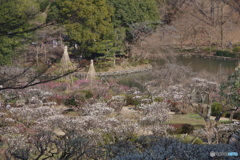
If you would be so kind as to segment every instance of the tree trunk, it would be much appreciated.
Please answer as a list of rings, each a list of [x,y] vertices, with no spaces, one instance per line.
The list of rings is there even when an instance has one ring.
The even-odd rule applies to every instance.
[[[38,58],[39,52],[39,47],[37,45],[36,50],[37,48],[36,59],[36,63],[38,67],[39,60],[39,56]]]
[[[224,33],[223,28],[223,23],[224,25],[223,18],[223,4],[220,9],[220,15],[221,13],[220,20],[220,34],[221,38],[220,36],[221,42],[221,49],[223,49],[223,38],[224,34],[223,31]]]
[[[114,51],[114,62],[113,64],[115,67],[116,63],[116,55]]]
[[[212,134],[212,128],[210,118],[206,117],[204,118],[205,122],[205,126],[206,128],[205,129],[207,134],[206,137],[207,135],[208,144],[212,144],[212,137],[213,139]]]
[[[47,59],[46,46],[47,45],[44,45],[44,60],[46,63]]]
[[[63,44],[62,39],[62,35],[60,34],[59,36],[60,40],[60,44],[62,48],[64,47]]]
[[[231,123],[233,119],[234,111],[231,111],[230,114],[229,120]]]
[[[215,10],[215,7],[213,1],[214,0],[211,0],[211,7],[210,11],[211,13],[211,17],[212,25],[215,26],[215,12],[214,14]]]

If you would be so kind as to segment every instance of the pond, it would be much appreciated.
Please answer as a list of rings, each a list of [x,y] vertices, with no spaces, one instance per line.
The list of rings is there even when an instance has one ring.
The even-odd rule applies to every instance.
[[[236,61],[225,60],[217,59],[213,59],[194,57],[178,57],[175,61],[175,63],[186,66],[189,66],[195,72],[206,71],[213,74],[214,75],[220,74],[227,77],[233,73],[238,64],[238,62]],[[141,84],[140,84],[136,81],[139,79],[146,81],[146,82],[151,79],[147,71],[142,73],[138,73],[129,75],[125,75],[117,77],[114,77],[115,81],[116,79],[118,83],[121,84],[131,87],[136,87],[143,91],[144,89]],[[154,60],[154,61],[158,66],[162,66],[163,65],[163,61],[159,59],[160,60]]]
[[[190,66],[194,72],[199,72],[204,70],[213,74],[217,74],[220,72],[224,75],[228,76],[232,74],[237,66],[238,64],[238,62],[236,61],[225,60],[215,59],[204,58],[192,57],[190,58],[180,57],[177,59],[177,63],[186,66]]]

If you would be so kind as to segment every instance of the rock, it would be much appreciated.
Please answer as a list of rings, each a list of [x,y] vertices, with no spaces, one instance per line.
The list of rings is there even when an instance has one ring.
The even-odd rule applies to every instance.
[[[8,104],[6,107],[6,109],[11,109],[11,105]]]
[[[61,130],[62,129],[56,128],[52,131],[58,136],[65,136],[66,133]]]

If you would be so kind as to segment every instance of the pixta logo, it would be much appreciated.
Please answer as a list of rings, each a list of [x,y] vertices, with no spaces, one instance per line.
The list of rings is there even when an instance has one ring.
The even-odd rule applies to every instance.
[[[217,152],[211,151],[210,154],[211,157],[221,157],[226,156],[224,157],[231,156],[237,157],[239,155],[238,152]]]

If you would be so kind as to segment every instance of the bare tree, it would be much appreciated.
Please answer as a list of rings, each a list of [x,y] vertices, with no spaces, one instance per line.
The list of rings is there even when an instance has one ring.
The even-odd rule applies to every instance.
[[[207,0],[209,1],[201,0],[186,0],[178,6],[178,2],[174,1],[176,3],[170,3],[177,8],[177,13],[175,13],[175,17],[178,17],[172,22],[177,28],[181,34],[179,35],[180,43],[185,43],[187,44],[192,43],[195,47],[197,41],[199,45],[206,44],[205,38],[209,39],[209,47],[214,43],[219,43],[222,49],[224,46],[224,41],[226,41],[226,35],[230,32],[233,25],[238,23],[239,19],[237,13],[236,7],[232,7],[236,2],[233,0]]]

